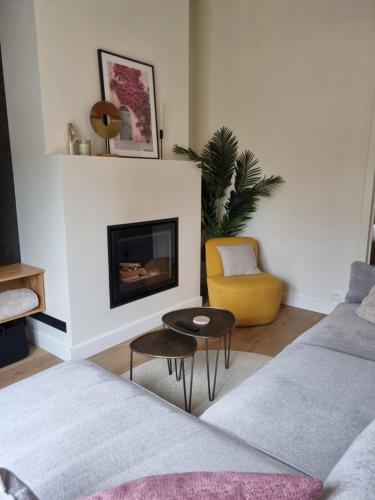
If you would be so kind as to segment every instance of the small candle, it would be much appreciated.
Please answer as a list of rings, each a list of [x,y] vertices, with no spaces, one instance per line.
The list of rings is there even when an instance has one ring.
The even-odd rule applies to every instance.
[[[204,326],[210,323],[210,318],[207,316],[195,316],[193,319],[193,323],[200,326]]]
[[[82,139],[79,143],[79,154],[82,155],[91,155],[91,142],[88,140]]]

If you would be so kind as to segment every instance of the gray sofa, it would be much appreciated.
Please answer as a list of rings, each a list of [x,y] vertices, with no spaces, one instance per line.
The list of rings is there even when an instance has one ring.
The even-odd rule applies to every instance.
[[[199,419],[185,413],[134,384],[87,361],[74,361],[61,364],[0,391],[0,466],[11,470],[43,500],[73,499],[147,475],[189,471],[246,471],[309,475],[324,480],[323,499],[356,500],[375,499],[375,339],[375,326],[355,315],[356,304],[340,304],[334,312],[300,337],[264,367],[207,410]]]

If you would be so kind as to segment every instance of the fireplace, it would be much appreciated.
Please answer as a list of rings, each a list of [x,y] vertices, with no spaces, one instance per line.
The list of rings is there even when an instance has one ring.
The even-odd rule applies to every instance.
[[[119,225],[108,226],[109,277],[110,289],[110,307],[113,308],[165,290],[178,286],[178,218],[167,219]]]

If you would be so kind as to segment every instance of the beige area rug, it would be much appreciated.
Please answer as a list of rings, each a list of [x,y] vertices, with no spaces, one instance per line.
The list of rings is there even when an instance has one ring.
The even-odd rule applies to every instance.
[[[216,396],[214,401],[210,402],[208,398],[206,363],[205,351],[196,351],[193,378],[192,411],[193,415],[199,416],[209,407],[272,359],[268,356],[254,353],[231,351],[229,370],[224,368],[224,351],[220,351],[216,388]],[[133,369],[133,381],[180,408],[184,409],[183,387],[182,381],[176,381],[174,370],[172,375],[168,375],[167,361],[163,359],[151,359]],[[191,359],[189,358],[185,363],[187,396],[189,392]],[[215,351],[210,351],[211,382],[214,374]],[[129,379],[129,372],[125,372],[122,376]]]

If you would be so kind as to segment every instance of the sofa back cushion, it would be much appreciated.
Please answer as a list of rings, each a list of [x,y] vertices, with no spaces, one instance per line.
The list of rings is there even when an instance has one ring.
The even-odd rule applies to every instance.
[[[336,306],[335,310],[304,333],[295,340],[294,344],[301,343],[318,346],[370,360],[375,362],[375,325],[357,315],[358,304],[352,303],[341,303]]]
[[[352,303],[361,303],[364,298],[369,294],[370,290],[375,284],[375,267],[360,261],[356,261],[352,263],[351,268],[349,287],[345,300],[345,302]]]
[[[353,442],[332,470],[327,479],[324,486],[324,493],[322,499],[337,500],[375,500],[375,419],[365,428]]]

